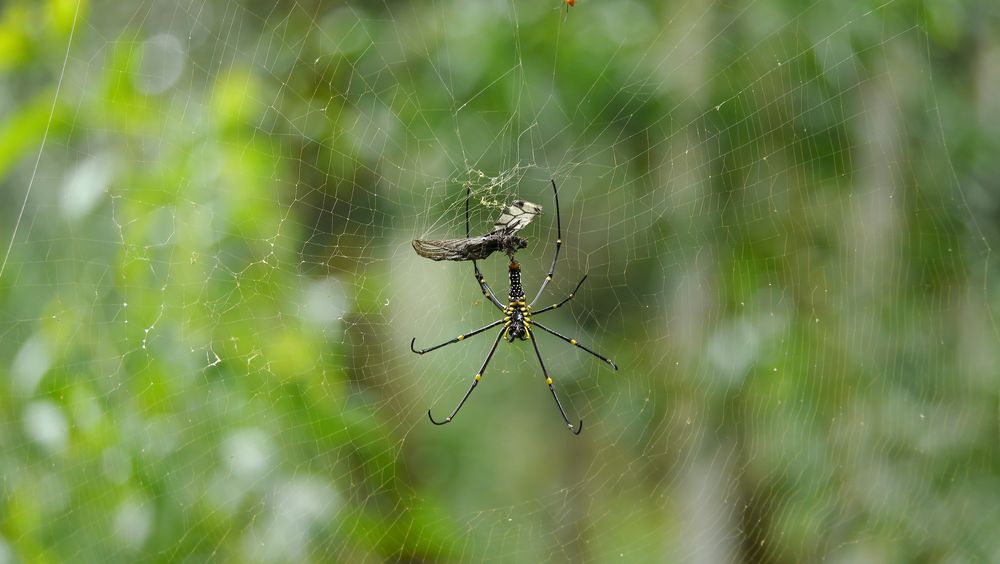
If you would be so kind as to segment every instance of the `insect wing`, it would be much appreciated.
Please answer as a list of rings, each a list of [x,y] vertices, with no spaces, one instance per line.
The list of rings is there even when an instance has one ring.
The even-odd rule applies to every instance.
[[[501,234],[505,236],[510,236],[519,231],[529,224],[538,215],[542,213],[542,207],[536,204],[518,199],[505,209],[495,223],[492,234]]]
[[[412,246],[418,255],[435,261],[448,260],[456,261],[469,260],[481,260],[500,248],[496,241],[485,236],[468,238],[443,240],[412,240]]]

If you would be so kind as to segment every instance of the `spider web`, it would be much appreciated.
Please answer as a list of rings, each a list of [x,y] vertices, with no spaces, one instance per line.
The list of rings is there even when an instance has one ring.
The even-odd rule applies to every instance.
[[[5,252],[1,270],[0,561],[219,558],[246,561],[985,561],[998,556],[997,398],[996,132],[980,126],[998,118],[997,18],[985,6],[895,1],[702,3],[581,0],[567,11],[560,2],[427,1],[407,3],[53,2],[0,7],[0,174]],[[541,307],[561,300],[587,275],[575,299],[539,321],[616,360],[619,372],[546,334],[537,340],[569,417],[586,421],[581,437],[567,434],[528,343],[501,344],[480,384],[451,425],[433,427],[424,412],[443,418],[460,400],[491,345],[490,332],[420,357],[407,348],[440,343],[498,318],[465,263],[433,263],[413,254],[411,239],[464,237],[466,189],[471,190],[472,234],[485,234],[501,208],[518,198],[541,204],[545,212],[521,233],[531,244],[518,254],[529,298],[547,273],[557,237],[550,179],[558,183],[564,246]],[[479,263],[498,296],[506,296],[506,260],[497,255]]]

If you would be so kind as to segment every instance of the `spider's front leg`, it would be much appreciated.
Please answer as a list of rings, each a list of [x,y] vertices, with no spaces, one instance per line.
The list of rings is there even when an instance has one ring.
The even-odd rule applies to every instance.
[[[415,337],[411,341],[411,351],[417,354],[424,354],[443,347],[452,344],[462,341],[467,338],[475,335],[504,323],[505,320],[501,319],[473,331],[458,336],[450,340],[426,349],[417,349],[414,347],[415,343]]]
[[[538,360],[542,370],[547,385],[555,401],[561,416],[570,431],[575,435],[579,435],[582,431],[583,422],[581,418],[577,426],[573,425],[568,418],[560,400],[553,385],[553,381],[548,373],[543,361],[537,344],[537,340],[531,337],[529,332],[529,338],[531,341]]]
[[[478,385],[487,368],[489,363],[506,331],[506,326],[498,334],[484,362],[479,371],[475,375],[472,383],[465,394],[462,399],[452,412],[442,421],[438,421],[433,418],[430,410],[428,410],[428,416],[432,423],[436,425],[443,425],[451,422],[462,407],[473,391]]]

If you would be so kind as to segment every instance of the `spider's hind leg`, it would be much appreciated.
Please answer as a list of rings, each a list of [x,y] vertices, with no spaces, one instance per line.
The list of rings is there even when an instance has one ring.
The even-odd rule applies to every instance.
[[[474,274],[484,296],[498,309],[504,309],[503,303],[498,299],[482,274],[475,260],[473,260]]]
[[[554,180],[550,180],[553,190],[555,202],[557,230],[557,237],[555,250],[552,263],[548,273],[536,295],[531,301],[529,305],[533,306],[541,296],[549,282],[551,281],[554,275],[560,250],[562,244],[560,211],[557,188]]]
[[[477,262],[473,259],[474,275],[479,286],[483,294],[493,305],[499,309],[504,309],[504,305],[496,296],[478,267]],[[466,230],[466,237],[471,238],[469,202],[471,198],[471,187],[467,187],[467,196],[465,204]]]

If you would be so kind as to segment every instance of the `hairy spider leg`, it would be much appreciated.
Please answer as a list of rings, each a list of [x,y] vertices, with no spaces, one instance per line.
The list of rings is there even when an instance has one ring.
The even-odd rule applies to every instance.
[[[473,259],[474,274],[483,294],[493,305],[499,309],[505,309],[502,303],[496,296],[478,267],[477,262]],[[469,207],[471,196],[471,187],[467,186],[467,198],[465,204],[466,234],[467,238],[471,237],[470,222],[470,212]]]
[[[505,321],[501,319],[473,331],[458,336],[445,342],[426,349],[419,349],[414,348],[415,342],[415,336],[411,341],[411,349],[413,352],[421,355],[454,343],[460,342],[469,337],[480,333],[498,325]]]
[[[577,340],[572,338],[567,337],[540,324],[533,321],[532,325],[537,327],[557,337],[574,346],[582,349],[588,353],[612,366],[617,372],[618,368],[617,365],[611,360],[577,342]]]
[[[553,190],[555,202],[557,229],[557,237],[555,251],[552,263],[548,273],[536,295],[531,301],[529,306],[533,306],[541,296],[548,284],[553,278],[560,250],[562,244],[560,211],[557,188],[554,180],[550,180]]]
[[[545,381],[555,401],[561,416],[571,432],[575,435],[579,435],[582,431],[583,423],[582,418],[576,427],[571,423],[566,414],[562,404],[554,388],[552,379],[548,373],[539,350],[536,339],[532,338],[531,341],[538,360],[545,378]]]
[[[462,399],[449,416],[440,422],[435,420],[432,415],[430,408],[428,411],[428,416],[432,423],[436,425],[443,425],[451,422],[479,383],[506,330],[506,327],[499,331],[495,340],[480,370],[475,375],[472,383]]]

